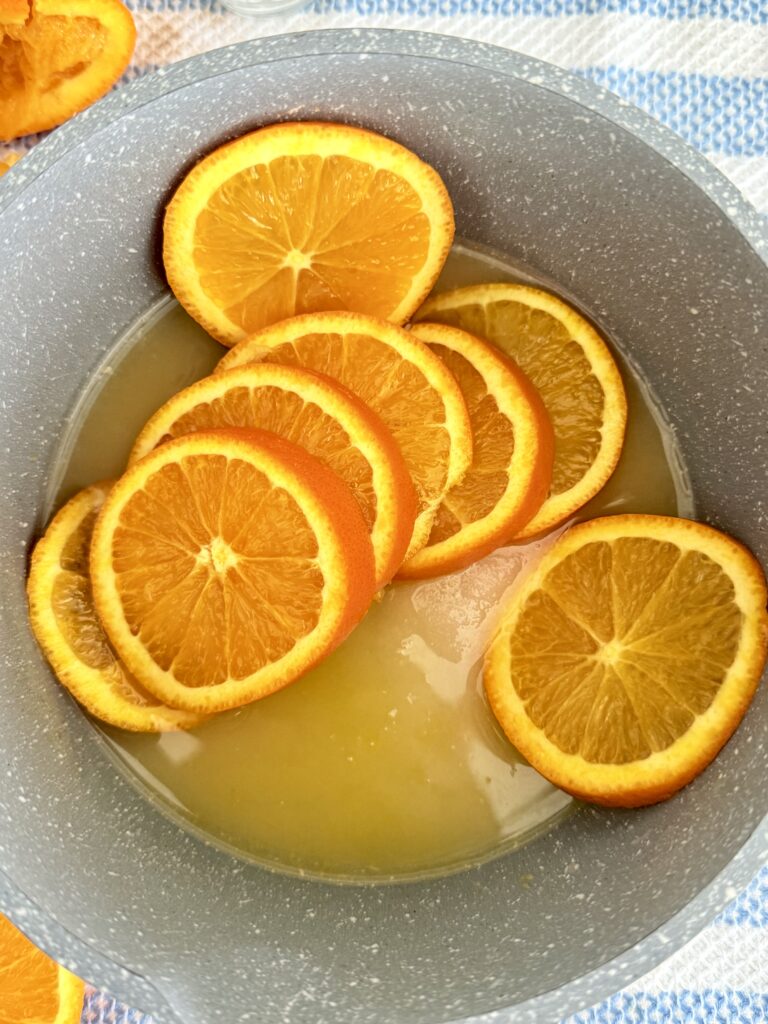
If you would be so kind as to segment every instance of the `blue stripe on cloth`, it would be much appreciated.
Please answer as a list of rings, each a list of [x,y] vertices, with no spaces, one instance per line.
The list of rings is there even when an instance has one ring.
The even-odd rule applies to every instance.
[[[768,1020],[768,994],[764,993],[726,989],[707,989],[700,991],[683,989],[678,991],[646,992],[623,992],[588,1010],[580,1012],[567,1019],[567,1024],[737,1024],[757,1024]],[[86,997],[81,1024],[153,1024],[153,1020],[138,1011],[127,1009],[105,994],[90,991]]]
[[[573,68],[575,72],[615,92],[627,100],[651,113],[700,150],[736,156],[760,156],[768,154],[768,78],[752,78],[646,71],[614,66]]]
[[[167,11],[178,12],[203,11],[214,13],[229,13],[219,0],[122,0],[128,9],[134,12],[138,11],[161,12]],[[746,3],[748,0],[739,0],[740,3]],[[738,20],[748,20],[743,17]]]
[[[87,989],[81,1020],[82,1024],[154,1024],[151,1018],[139,1011],[130,1009],[121,1005],[108,995],[91,989]]]
[[[556,17],[572,15],[611,13],[627,13],[674,20],[684,20],[707,17],[768,25],[768,4],[763,0],[412,0],[321,0],[315,3],[315,10],[321,13],[329,10],[362,14],[385,13],[440,14],[496,14],[508,16],[535,16]],[[160,11],[223,11],[220,0],[127,0],[127,6],[133,10]]]
[[[752,881],[748,887],[715,921],[719,924],[764,928],[768,929],[768,867],[764,867],[756,878]]]
[[[697,991],[683,989],[678,991],[620,993],[594,1008],[578,1013],[567,1019],[567,1024],[738,1024],[757,1024],[768,1020],[768,994],[746,991],[706,989]]]

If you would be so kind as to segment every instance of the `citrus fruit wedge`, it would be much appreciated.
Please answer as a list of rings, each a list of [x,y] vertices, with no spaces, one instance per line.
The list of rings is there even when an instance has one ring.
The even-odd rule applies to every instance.
[[[108,495],[96,524],[91,549],[91,570],[96,608],[116,651],[143,686],[162,700],[193,711],[210,712],[242,705],[287,685],[336,647],[364,615],[375,592],[374,560],[369,533],[358,504],[346,484],[324,464],[298,446],[269,432],[231,428],[195,433],[167,442],[130,467]]]
[[[410,556],[427,543],[436,511],[446,492],[463,478],[472,460],[472,436],[468,412],[459,385],[440,358],[412,334],[390,323],[360,314],[327,312],[292,318],[248,337],[221,360],[220,371],[258,360],[303,366],[333,377],[361,399],[379,416],[401,449],[417,493],[419,505],[409,552]]]
[[[0,914],[0,1024],[80,1024],[83,1007],[85,986],[82,981],[60,966],[35,946],[4,916]]]
[[[463,480],[448,491],[438,508],[427,545],[406,561],[398,575],[402,578],[421,578],[452,572],[471,564],[511,539],[537,513],[551,486],[554,445],[552,426],[541,398],[520,369],[498,349],[458,328],[425,322],[415,325],[411,333],[438,355],[458,382],[468,409],[473,435],[473,461]]]
[[[20,158],[18,154],[14,152],[7,152],[0,157],[0,177],[6,173],[18,162]]]
[[[30,14],[30,6],[31,0],[0,0],[0,24],[7,27],[12,26],[23,26],[27,20]]]
[[[495,344],[515,361],[537,389],[550,416],[555,436],[555,456],[550,494],[538,512],[518,534],[518,540],[535,536],[565,521],[601,489],[611,475],[621,453],[626,423],[627,407],[621,375],[604,341],[588,321],[562,300],[542,290],[525,285],[501,283],[465,287],[430,298],[418,313],[417,319],[442,322],[460,327]]]
[[[164,260],[170,286],[185,309],[223,344],[233,345],[247,334],[293,315],[324,310],[354,310],[400,323],[405,322],[428,294],[449,252],[454,230],[452,206],[443,182],[434,170],[398,143],[372,132],[339,124],[306,122],[270,125],[242,137],[209,154],[186,177],[168,205],[164,226]]]
[[[55,127],[105,94],[128,66],[135,42],[135,27],[131,14],[119,0],[32,0],[28,3],[4,0],[0,7],[0,141]]]
[[[402,455],[390,432],[366,404],[333,379],[303,368],[258,362],[201,380],[171,398],[148,422],[134,445],[129,462],[138,460],[162,442],[193,432],[220,427],[239,427],[267,429],[296,443],[326,463],[352,489],[371,534],[379,588],[389,582],[401,565],[411,537],[416,515],[416,494]]]
[[[556,543],[511,601],[485,659],[485,686],[493,712],[509,739],[541,774],[560,787],[585,800],[613,806],[638,806],[666,799],[702,771],[734,732],[758,685],[765,662],[768,633],[765,580],[760,566],[744,547],[715,529],[687,520],[641,515],[623,515],[593,520],[570,528]]]
[[[36,638],[61,683],[94,716],[107,723],[127,730],[156,732],[190,728],[202,720],[200,716],[164,706],[136,682],[117,658],[102,629],[94,607],[88,566],[90,543],[97,515],[112,483],[89,486],[70,500],[55,516],[33,552],[28,583],[30,622]]]

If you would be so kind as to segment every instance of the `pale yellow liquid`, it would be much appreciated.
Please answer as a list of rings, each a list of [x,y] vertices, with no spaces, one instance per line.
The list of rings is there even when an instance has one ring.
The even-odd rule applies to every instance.
[[[391,585],[340,650],[294,685],[249,707],[220,715],[189,734],[139,735],[103,728],[111,749],[120,761],[163,806],[197,830],[245,856],[276,868],[338,879],[379,880],[442,873],[473,864],[522,843],[569,812],[573,802],[525,764],[501,732],[482,697],[480,659],[501,607],[517,576],[554,541],[554,535],[531,545],[502,549],[463,572],[429,582]],[[119,475],[138,429],[167,397],[211,370],[224,351],[169,300],[157,308],[123,340],[75,415],[58,501],[90,482]],[[669,437],[642,384],[622,363],[629,395],[629,427],[622,460],[607,487],[583,510],[582,517],[622,511],[676,514],[691,512],[683,474]],[[536,279],[475,250],[459,249],[453,254],[437,288],[484,281]]]

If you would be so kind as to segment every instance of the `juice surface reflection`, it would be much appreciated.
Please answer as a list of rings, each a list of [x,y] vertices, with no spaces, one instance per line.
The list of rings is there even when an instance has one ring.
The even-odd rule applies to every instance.
[[[556,539],[554,534],[536,543],[503,549],[461,573],[428,582],[392,585],[381,595],[362,624],[337,652],[297,683],[257,704],[218,716],[190,734],[139,735],[103,728],[113,753],[148,793],[199,831],[245,856],[281,869],[338,878],[376,880],[442,873],[481,861],[530,837],[568,812],[572,802],[525,764],[501,733],[485,703],[480,682],[480,659],[504,599],[520,573]],[[149,415],[171,394],[210,371],[224,351],[175,304],[167,300],[134,329],[115,352],[69,438],[70,456],[56,500],[62,500],[87,483],[119,475],[134,437]],[[676,451],[643,386],[622,361],[629,399],[629,426],[624,452],[613,478],[579,516],[586,518],[615,511],[691,514]],[[437,288],[494,280],[538,281],[529,274],[469,248],[455,248]]]

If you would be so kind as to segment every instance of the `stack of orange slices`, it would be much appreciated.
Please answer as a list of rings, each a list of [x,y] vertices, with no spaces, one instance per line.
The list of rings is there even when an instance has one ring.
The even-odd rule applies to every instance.
[[[33,555],[29,586],[31,626],[60,680],[91,713],[119,727],[154,731],[193,727],[205,716],[264,697],[296,679],[336,647],[363,617],[377,592],[395,579],[422,579],[460,570],[499,548],[568,524],[609,479],[622,450],[628,410],[621,375],[606,343],[587,318],[557,296],[523,284],[493,283],[432,295],[455,232],[450,198],[438,174],[402,145],[366,130],[337,124],[287,123],[259,129],[220,148],[197,164],[172,197],[165,216],[164,257],[170,286],[189,314],[230,350],[212,375],[173,396],[140,431],[122,479],[83,490],[58,513]],[[681,520],[623,515],[567,530],[509,605],[487,655],[485,683],[492,709],[508,736],[544,775],[587,800],[633,805],[667,797],[701,770],[734,730],[760,677],[766,647],[765,586],[760,568],[746,550],[709,528]]]

